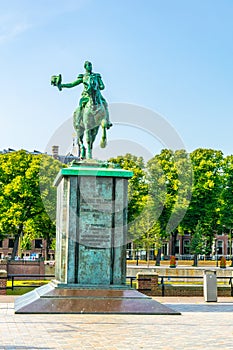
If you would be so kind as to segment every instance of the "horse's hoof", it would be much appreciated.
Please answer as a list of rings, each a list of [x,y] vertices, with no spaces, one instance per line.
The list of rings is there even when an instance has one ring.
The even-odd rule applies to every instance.
[[[105,148],[107,144],[106,140],[101,140],[100,145],[101,148]]]
[[[86,149],[83,147],[81,150],[81,156],[80,157],[82,160],[86,158]]]

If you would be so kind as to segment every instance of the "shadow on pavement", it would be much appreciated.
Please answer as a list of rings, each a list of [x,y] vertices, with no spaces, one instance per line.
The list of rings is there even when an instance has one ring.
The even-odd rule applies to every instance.
[[[175,310],[182,313],[185,312],[229,312],[233,312],[233,304],[220,303],[208,304],[184,304],[180,303],[174,304],[168,304],[170,303],[166,304],[166,305],[174,310]]]

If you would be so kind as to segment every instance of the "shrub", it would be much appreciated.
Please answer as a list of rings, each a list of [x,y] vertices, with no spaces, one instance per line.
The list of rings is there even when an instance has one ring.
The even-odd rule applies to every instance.
[[[223,256],[222,255],[220,262],[220,267],[222,268],[226,268],[226,258]]]
[[[176,267],[176,260],[175,256],[171,256],[170,259],[170,267]]]

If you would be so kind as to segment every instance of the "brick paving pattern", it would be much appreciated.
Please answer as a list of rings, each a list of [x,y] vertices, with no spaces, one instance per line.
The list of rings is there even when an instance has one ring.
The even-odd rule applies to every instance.
[[[182,312],[181,316],[170,315],[158,316],[149,315],[145,316],[137,315],[41,315],[14,315],[14,304],[11,298],[1,296],[0,301],[0,350],[40,350],[57,350],[64,349],[92,350],[96,349],[107,350],[122,350],[153,349],[174,350],[187,349],[192,350],[199,349],[233,349],[233,298],[220,298],[217,303],[204,303],[203,298],[154,298],[175,310]]]

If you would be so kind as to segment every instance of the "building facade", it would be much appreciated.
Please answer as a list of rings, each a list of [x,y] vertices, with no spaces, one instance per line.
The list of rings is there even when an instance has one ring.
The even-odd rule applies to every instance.
[[[215,235],[212,247],[212,253],[208,256],[200,255],[199,259],[203,259],[219,260],[223,256],[230,260],[233,254],[233,242],[231,237],[227,233],[223,233],[220,235]],[[178,235],[175,246],[175,255],[177,259],[182,260],[192,260],[193,256],[190,251],[191,235],[189,234],[185,234],[183,235]],[[128,260],[132,259],[135,260],[137,259],[142,260],[146,259],[147,253],[145,249],[137,248],[132,242],[127,244],[127,258]],[[162,259],[168,260],[172,254],[172,240],[170,239],[169,241],[163,242],[161,249],[161,255]],[[150,250],[150,260],[155,259],[157,252],[153,247]]]
[[[22,259],[25,260],[35,260],[39,259],[54,260],[55,258],[55,251],[51,249],[47,249],[47,243],[45,239],[40,238],[32,240],[31,243],[31,249],[26,250],[22,250],[19,248],[18,254],[16,258],[16,260]],[[2,240],[0,240],[0,259],[11,259],[14,243],[14,239],[13,237],[9,237]]]

